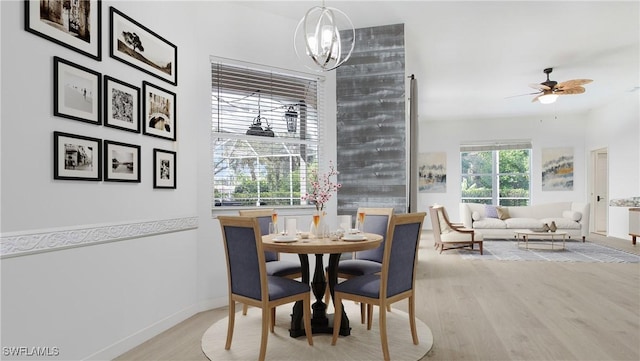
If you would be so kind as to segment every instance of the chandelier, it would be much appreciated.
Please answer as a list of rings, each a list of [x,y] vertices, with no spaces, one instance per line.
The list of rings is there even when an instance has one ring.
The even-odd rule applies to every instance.
[[[306,67],[315,71],[328,71],[336,69],[349,59],[355,44],[355,29],[349,17],[343,12],[335,8],[325,6],[323,0],[322,7],[317,6],[309,9],[297,25],[294,37],[294,47],[298,58],[302,60]],[[346,29],[343,33],[341,38],[339,27]]]

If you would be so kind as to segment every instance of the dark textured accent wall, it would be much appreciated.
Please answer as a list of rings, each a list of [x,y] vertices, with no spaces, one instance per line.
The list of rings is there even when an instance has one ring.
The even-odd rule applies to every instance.
[[[336,70],[337,96],[337,167],[340,173],[338,179],[343,185],[337,195],[338,214],[355,214],[357,207],[393,207],[397,213],[405,213],[407,209],[407,161],[405,73],[404,24],[356,29],[356,44],[350,59]]]

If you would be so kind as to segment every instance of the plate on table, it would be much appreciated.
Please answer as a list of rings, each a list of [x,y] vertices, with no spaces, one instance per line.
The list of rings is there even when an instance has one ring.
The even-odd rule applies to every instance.
[[[344,234],[342,238],[343,241],[363,241],[367,239],[365,235],[361,234]]]
[[[287,243],[294,242],[298,240],[296,236],[285,235],[281,235],[279,236],[275,236],[272,240],[277,243]]]

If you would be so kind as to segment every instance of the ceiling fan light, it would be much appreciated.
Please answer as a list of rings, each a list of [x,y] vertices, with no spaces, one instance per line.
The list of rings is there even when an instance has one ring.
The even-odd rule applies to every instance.
[[[554,103],[557,99],[559,95],[555,94],[547,94],[540,96],[538,99],[540,103],[545,104],[550,104]]]

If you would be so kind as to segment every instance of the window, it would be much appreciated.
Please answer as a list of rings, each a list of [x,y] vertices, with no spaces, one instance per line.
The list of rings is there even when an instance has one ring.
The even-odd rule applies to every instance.
[[[323,95],[320,78],[282,70],[212,58],[212,142],[213,164],[213,207],[266,205],[270,206],[301,205],[301,196],[307,189],[307,174],[318,166],[318,147],[321,139],[320,124]]]
[[[478,203],[508,206],[521,206],[530,204],[531,152],[531,142],[512,142],[499,144],[483,145],[461,145],[461,191],[463,203]]]

